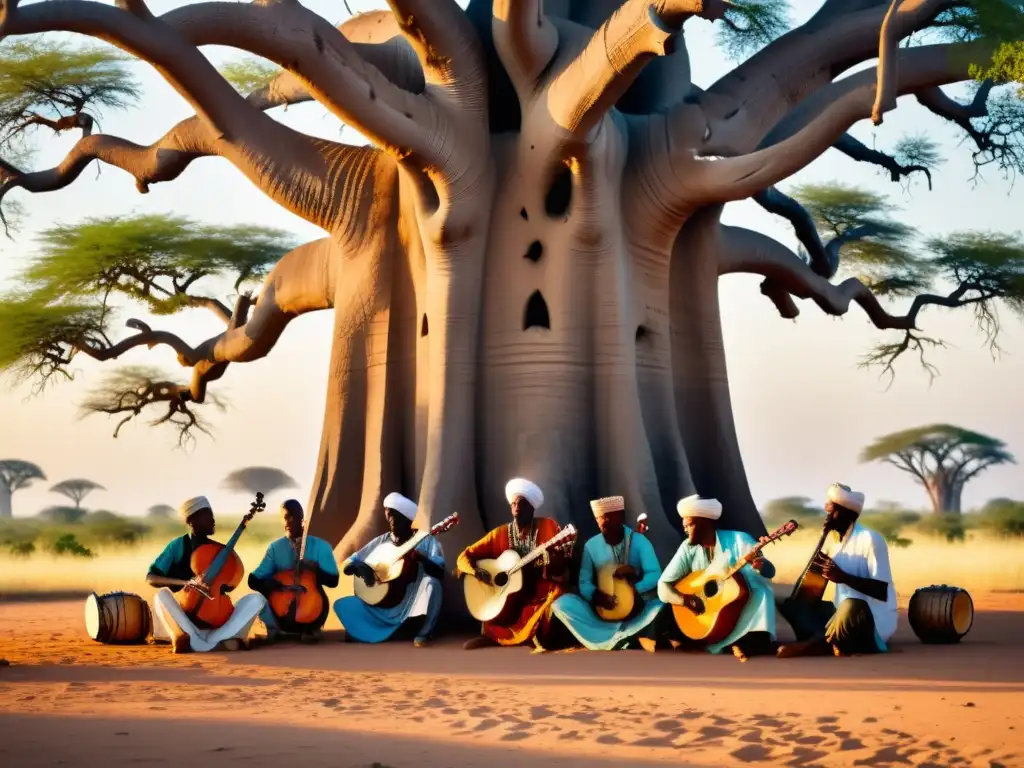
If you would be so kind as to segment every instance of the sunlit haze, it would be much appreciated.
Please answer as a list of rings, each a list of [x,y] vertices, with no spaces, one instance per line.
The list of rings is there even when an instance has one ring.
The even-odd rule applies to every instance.
[[[1005,311],[1000,355],[994,360],[969,311],[925,310],[921,327],[950,346],[930,353],[941,374],[933,383],[910,356],[900,361],[892,388],[877,370],[860,370],[858,359],[886,334],[876,331],[856,305],[845,318],[827,318],[809,301],[798,302],[802,312],[796,322],[783,320],[759,290],[760,276],[731,276],[720,281],[721,303],[735,418],[752,491],[758,504],[779,496],[804,495],[819,501],[828,483],[839,480],[867,493],[868,504],[889,499],[917,508],[927,504],[923,491],[893,466],[858,464],[858,451],[881,433],[933,422],[949,422],[1006,440],[1010,450],[1024,458],[1024,421],[1019,408],[1024,372],[1024,324]],[[226,473],[245,465],[279,466],[303,486],[292,493],[305,502],[315,467],[324,401],[332,319],[327,311],[293,321],[272,353],[263,361],[232,365],[215,390],[230,400],[228,411],[208,413],[216,439],[201,436],[191,451],[178,450],[174,431],[135,421],[111,437],[117,420],[95,415],[80,420],[77,405],[105,368],[78,356],[76,378],[33,398],[28,384],[0,390],[0,457],[38,462],[49,479],[13,496],[15,515],[29,515],[63,500],[47,490],[51,484],[77,476],[94,480],[108,489],[88,497],[84,506],[135,515],[158,503],[178,504],[184,497],[206,493],[220,512],[244,512],[247,500],[219,488]],[[225,160],[203,158],[175,182],[153,185],[149,194],[139,196],[129,175],[114,167],[91,165],[73,186],[37,197],[16,190],[10,198],[26,204],[30,216],[14,242],[0,243],[0,289],[6,291],[32,249],[34,234],[56,223],[72,223],[89,216],[173,212],[218,225],[253,223],[284,228],[309,241],[323,233],[270,202]],[[926,133],[940,143],[948,160],[936,173],[933,192],[920,178],[906,190],[874,167],[854,162],[834,150],[782,186],[836,180],[863,185],[890,195],[902,221],[934,236],[967,229],[1011,231],[1017,229],[1024,195],[992,168],[973,186],[970,153],[954,129],[906,97],[877,130],[864,120],[851,132],[870,146],[891,147],[902,135]],[[135,110],[103,116],[101,130],[142,143],[153,141],[192,110],[150,67],[132,65],[144,86],[144,99]],[[706,87],[730,66],[715,47],[712,26],[700,20],[687,26],[695,82]],[[1017,466],[992,468],[966,487],[963,505],[968,509],[998,495],[1024,499],[1024,477]],[[749,202],[729,205],[723,220],[761,230],[795,248],[791,226]],[[315,104],[274,111],[280,120],[307,133],[338,139],[338,122]],[[219,320],[201,310],[152,321],[194,343],[219,331]],[[167,348],[133,350],[118,363],[156,365],[183,381],[187,375]],[[75,133],[56,138],[41,130],[36,168],[57,164],[79,136]],[[305,4],[335,23],[345,18],[343,3],[307,0]],[[794,22],[805,20],[821,2],[794,1]],[[354,12],[384,7],[384,2],[350,0]],[[207,54],[218,63],[236,55],[222,48],[206,48]],[[230,300],[231,285],[210,284],[208,290]],[[345,127],[340,140],[362,144],[362,137]],[[159,13],[182,3],[152,1],[149,6]],[[125,307],[121,320],[144,313]],[[946,91],[961,96],[965,87]]]

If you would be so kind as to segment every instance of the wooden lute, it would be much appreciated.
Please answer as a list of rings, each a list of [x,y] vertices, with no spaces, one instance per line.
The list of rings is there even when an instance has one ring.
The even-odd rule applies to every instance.
[[[822,600],[829,581],[822,575],[819,558],[822,548],[831,529],[826,524],[823,528],[822,534],[804,570],[794,586],[790,599],[796,601],[810,603],[818,602]]]
[[[209,587],[208,592],[188,581],[185,588],[177,594],[177,599],[186,615],[194,621],[212,628],[223,626],[233,614],[234,607],[230,597],[222,591],[224,587],[236,588],[245,572],[242,561],[234,550],[236,543],[252,518],[266,507],[262,493],[257,493],[255,499],[226,544],[221,544],[211,540],[206,541],[192,552],[190,562],[192,572],[198,574],[201,581]]]
[[[475,567],[485,570],[491,577],[492,584],[487,584],[468,574],[464,581],[465,598],[470,614],[479,621],[490,621],[501,615],[511,597],[523,589],[522,569],[544,554],[549,548],[570,546],[576,540],[577,532],[573,524],[568,524],[549,540],[522,557],[513,549],[508,549],[497,558],[477,560]]]
[[[426,538],[449,530],[459,523],[459,514],[455,512],[429,529],[418,532],[400,546],[387,540],[376,546],[367,556],[364,562],[373,570],[376,577],[372,585],[367,585],[365,581],[357,575],[353,577],[354,593],[366,604],[383,608],[389,608],[399,604],[404,598],[408,587],[418,570],[413,563],[411,567],[407,556]]]
[[[710,644],[721,642],[734,630],[742,611],[749,599],[750,589],[746,580],[740,572],[742,568],[755,560],[760,552],[766,545],[791,534],[798,529],[797,521],[790,520],[757,545],[747,554],[723,573],[709,574],[710,568],[691,573],[672,586],[679,594],[694,596],[699,600],[700,608],[697,612],[684,605],[672,605],[673,618],[681,632],[688,638]]]

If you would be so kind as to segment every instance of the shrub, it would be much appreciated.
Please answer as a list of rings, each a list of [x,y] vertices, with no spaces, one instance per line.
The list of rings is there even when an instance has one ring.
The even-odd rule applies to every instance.
[[[859,522],[881,534],[887,543],[900,547],[906,547],[912,543],[909,539],[901,538],[900,534],[905,527],[918,522],[921,518],[920,514],[908,511],[871,511],[864,514],[860,517]]]
[[[796,520],[801,526],[818,522],[816,519],[824,519],[824,508],[816,508],[810,505],[811,500],[806,497],[785,497],[768,501],[761,512],[764,522],[769,529],[777,527],[792,519]]]
[[[966,524],[961,515],[930,515],[922,518],[917,524],[917,529],[926,534],[939,537],[943,537],[949,542],[963,542],[966,537]]]
[[[150,527],[142,523],[126,519],[106,510],[88,514],[83,521],[85,528],[82,534],[89,542],[99,544],[132,545],[137,543],[150,531]]]
[[[81,521],[86,515],[86,510],[80,508],[63,506],[53,506],[45,509],[38,513],[37,517],[46,522],[65,525],[70,524],[75,524]]]
[[[20,541],[18,542],[13,542],[8,545],[8,551],[12,556],[27,557],[36,551],[35,545],[30,541]]]
[[[88,558],[92,558],[96,555],[80,543],[74,534],[67,533],[59,536],[55,541],[50,544],[48,548],[51,553],[58,556],[65,555]]]
[[[1019,537],[1024,536],[1024,503],[1008,499],[992,499],[977,514],[979,526],[997,535]]]

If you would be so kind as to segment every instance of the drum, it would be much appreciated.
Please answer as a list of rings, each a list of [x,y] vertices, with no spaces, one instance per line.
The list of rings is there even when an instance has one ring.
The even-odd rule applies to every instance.
[[[972,628],[974,613],[973,601],[966,591],[955,586],[933,585],[916,590],[911,598],[908,609],[908,618],[912,629],[923,644],[951,644],[959,642]]]
[[[150,633],[152,622],[150,608],[146,601],[138,595],[124,592],[114,592],[99,596],[95,592],[86,599],[85,610],[85,625],[87,634],[95,641],[106,644],[137,644],[145,642]]]

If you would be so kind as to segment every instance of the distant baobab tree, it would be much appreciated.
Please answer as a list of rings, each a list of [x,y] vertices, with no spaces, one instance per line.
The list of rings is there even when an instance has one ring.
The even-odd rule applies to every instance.
[[[13,493],[28,486],[37,479],[46,480],[45,475],[39,466],[33,463],[20,460],[9,459],[0,461],[0,520],[13,517],[12,497]]]
[[[74,504],[76,509],[80,509],[82,500],[88,495],[94,491],[99,490],[106,490],[103,486],[88,479],[69,479],[57,484],[50,488],[51,492],[60,494],[70,499]]]

